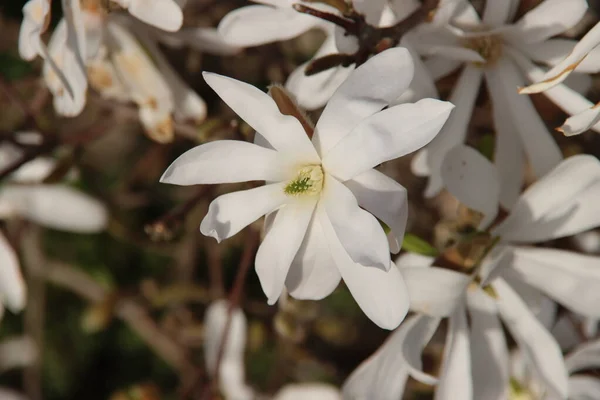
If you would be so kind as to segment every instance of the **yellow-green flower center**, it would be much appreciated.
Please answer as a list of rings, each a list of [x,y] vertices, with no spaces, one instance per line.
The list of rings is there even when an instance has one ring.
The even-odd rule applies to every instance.
[[[516,379],[511,377],[510,379],[510,383],[509,400],[536,400],[536,396],[529,390],[525,387]]]
[[[322,189],[324,180],[324,176],[322,168],[320,165],[311,165],[301,168],[298,172],[296,177],[285,186],[284,191],[287,195],[293,196],[306,195],[316,195],[320,193]]]
[[[473,37],[463,39],[463,46],[467,48],[475,51],[480,54],[482,58],[486,60],[485,63],[477,62],[473,64],[481,67],[494,65],[501,57],[503,52],[503,38],[499,35],[487,35],[483,36]]]

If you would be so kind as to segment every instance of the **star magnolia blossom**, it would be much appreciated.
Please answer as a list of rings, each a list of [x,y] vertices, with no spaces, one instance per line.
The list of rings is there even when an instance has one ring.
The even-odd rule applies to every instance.
[[[564,87],[560,84],[574,72],[578,72],[587,69],[594,63],[598,64],[598,52],[600,52],[600,24],[597,24],[574,46],[566,58],[556,65],[552,69],[545,73],[541,79],[536,79],[538,82],[520,90],[523,94],[555,91],[557,96],[565,96],[565,93],[555,89],[557,86],[564,91]],[[593,129],[598,132],[600,131],[600,103],[599,103],[567,119],[563,126],[558,129],[568,136],[579,134],[589,129]],[[564,101],[570,101],[566,97]]]
[[[103,205],[94,199],[66,186],[57,184],[39,184],[45,178],[54,170],[55,164],[52,160],[41,158],[25,164],[12,174],[10,181],[4,183],[0,191],[0,219],[6,219],[17,216],[50,228],[81,233],[97,232],[103,230],[107,223],[107,212]],[[20,273],[18,257],[4,236],[0,233],[0,303],[5,305],[13,312],[18,312],[24,307],[26,298],[26,289]],[[0,147],[0,168],[7,166],[19,159],[22,155],[17,149],[6,143]]]
[[[448,150],[464,141],[481,82],[485,78],[492,105],[494,122],[497,135],[494,158],[501,178],[501,203],[509,209],[518,198],[523,178],[524,152],[537,177],[541,177],[559,163],[562,157],[560,150],[528,97],[518,95],[516,88],[537,80],[544,74],[544,70],[533,63],[539,63],[554,66],[575,46],[576,41],[552,38],[577,24],[588,8],[586,0],[545,0],[514,23],[509,23],[514,17],[519,2],[515,0],[488,1],[481,19],[468,2],[454,2],[461,5],[458,16],[437,23],[433,26],[426,25],[408,34],[415,48],[420,54],[430,56],[426,62],[435,80],[463,67],[462,71],[449,99],[458,107],[439,136],[413,160],[413,170],[417,175],[430,177],[425,196],[433,196],[442,189],[441,164]],[[578,93],[564,85],[544,93],[569,114],[588,108],[589,102]],[[578,72],[597,72],[600,68],[600,51],[579,64]]]
[[[453,107],[450,103],[429,99],[381,110],[409,86],[413,71],[411,58],[407,50],[399,48],[385,51],[355,70],[332,97],[316,126],[312,143],[298,118],[281,113],[273,99],[251,85],[211,73],[205,73],[205,80],[233,110],[259,133],[263,146],[238,141],[218,141],[198,146],[179,157],[162,176],[161,182],[183,185],[224,183],[265,180],[265,186],[221,196],[211,204],[200,228],[203,233],[220,241],[235,234],[255,220],[268,213],[267,234],[257,253],[256,270],[270,305],[276,302],[285,285],[293,297],[303,299],[321,299],[330,294],[342,278],[365,313],[380,327],[391,328],[396,327],[406,314],[407,300],[402,278],[396,269],[391,269],[390,250],[397,252],[403,237],[407,216],[406,189],[372,168],[378,164],[405,155],[425,145],[437,134]],[[373,215],[391,227],[389,245],[382,227]]]
[[[348,398],[362,399],[370,393],[378,393],[381,399],[400,399],[408,376],[428,384],[438,384],[435,399],[506,399],[509,386],[509,364],[507,346],[500,320],[505,325],[539,379],[546,393],[566,399],[568,391],[568,376],[559,345],[535,314],[548,305],[548,297],[576,313],[597,318],[600,313],[597,306],[600,299],[600,258],[582,255],[562,250],[522,246],[570,235],[598,226],[600,222],[597,207],[600,196],[600,162],[591,155],[569,157],[524,192],[507,218],[491,229],[491,236],[500,238],[494,249],[483,260],[473,276],[434,266],[434,258],[404,254],[397,262],[407,285],[412,310],[418,313],[400,326],[380,349],[354,372],[343,387]],[[496,170],[485,158],[471,148],[458,146],[449,153],[443,165],[444,181],[450,192],[464,204],[485,214],[480,230],[487,228],[495,218],[498,205],[499,182]],[[421,352],[437,328],[441,318],[450,318],[439,379],[421,371]]]
[[[34,364],[38,357],[38,352],[32,339],[24,336],[22,337],[14,337],[5,339],[0,344],[0,373],[17,368],[23,368]],[[0,387],[0,397],[4,400],[26,400],[25,396],[9,388]]]
[[[178,31],[181,27],[183,23],[183,14],[180,3],[175,0],[110,0],[128,10],[128,12],[139,20],[168,32]]]
[[[312,59],[347,51],[354,46],[352,39],[345,41],[343,30],[321,19],[297,12],[293,8],[293,4],[300,4],[339,15],[339,11],[327,5],[307,1],[285,0],[257,0],[258,5],[253,5],[234,10],[224,17],[218,27],[219,32],[228,43],[243,47],[250,47],[294,38],[312,29],[322,29],[327,37]],[[311,59],[297,68],[290,76],[285,87],[294,95],[301,106],[307,109],[316,109],[324,106],[336,90],[354,69],[354,66],[332,68],[310,76],[306,76],[305,70]],[[368,23],[374,26],[386,26],[397,20],[404,19],[418,4],[415,0],[396,2],[391,9],[386,0],[353,0],[352,4],[356,11],[364,15]],[[425,97],[424,93],[420,98],[412,97],[412,101]],[[431,94],[431,86],[426,94]],[[416,63],[421,61],[415,58]],[[421,76],[417,73],[416,78]]]

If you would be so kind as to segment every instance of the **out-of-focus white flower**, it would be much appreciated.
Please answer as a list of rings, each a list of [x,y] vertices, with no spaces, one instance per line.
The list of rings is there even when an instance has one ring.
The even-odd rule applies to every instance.
[[[600,24],[596,24],[574,47],[569,46],[558,54],[554,55],[557,59],[562,56],[568,55],[563,60],[548,71],[542,76],[536,79],[537,83],[531,85],[520,90],[521,94],[536,93],[550,91],[570,76],[574,72],[584,72],[590,69],[590,63],[598,64],[598,56],[600,40]],[[581,111],[575,115],[567,119],[563,126],[559,129],[567,135],[575,135],[583,132],[589,129],[600,130],[600,126],[596,126],[600,120],[600,103]],[[565,96],[565,93],[557,91],[556,96]],[[567,97],[564,101],[569,102]],[[598,72],[596,70],[587,72]]]
[[[280,389],[273,399],[274,400],[308,400],[306,399],[315,400],[343,400],[340,391],[335,387],[331,385],[320,383],[301,383],[299,384],[289,384]]]
[[[600,258],[560,250],[522,245],[571,235],[598,226],[600,222],[597,207],[600,196],[600,162],[591,155],[569,157],[525,191],[507,217],[489,231],[500,240],[483,260],[475,275],[466,275],[455,271],[432,266],[433,258],[402,255],[396,262],[408,287],[411,309],[419,314],[410,318],[396,330],[379,350],[353,373],[344,386],[348,398],[367,398],[375,392],[382,399],[400,399],[408,375],[426,384],[438,384],[435,399],[506,399],[509,386],[509,364],[506,340],[501,325],[502,320],[547,394],[566,399],[569,388],[568,375],[559,345],[546,328],[554,307],[549,298],[583,316],[598,318],[600,298]],[[442,166],[442,175],[449,191],[464,204],[484,214],[480,229],[488,228],[497,214],[499,186],[497,173],[484,157],[471,148],[459,146],[449,152]],[[444,361],[438,378],[421,372],[421,351],[437,328],[442,317],[449,317],[449,330],[444,351]]]
[[[481,82],[485,79],[493,108],[494,124],[497,132],[494,159],[500,175],[502,204],[509,209],[517,198],[522,184],[525,154],[537,177],[543,176],[561,161],[560,150],[528,97],[518,95],[516,88],[537,80],[544,74],[544,69],[533,63],[555,66],[577,43],[572,40],[551,38],[578,24],[588,7],[585,0],[545,0],[514,23],[510,23],[516,12],[518,0],[488,1],[481,19],[469,2],[461,2],[459,18],[449,14],[440,15],[433,24],[426,24],[407,34],[416,51],[429,58],[425,62],[436,80],[462,67],[464,67],[449,100],[458,106],[445,128],[431,144],[417,155],[413,162],[413,170],[417,175],[430,177],[425,195],[430,196],[437,194],[443,186],[440,168],[445,155],[453,146],[463,143]],[[562,84],[544,94],[568,113],[577,113],[589,107],[590,102],[574,90]],[[590,54],[579,66],[577,72],[597,72],[600,68],[600,51]]]
[[[41,35],[46,29],[49,23],[50,13],[50,4],[48,0],[29,0],[23,8],[24,19],[21,27],[19,39],[19,51],[22,57],[27,60],[32,60],[38,55],[44,59],[43,73],[46,84],[54,96],[54,107],[60,115],[73,116],[79,114],[84,107],[87,89],[87,83],[85,67],[86,54],[85,37],[81,7],[78,0],[62,0],[63,18],[59,23],[50,40],[47,48],[41,39]]]
[[[34,363],[38,356],[38,352],[33,341],[28,337],[12,337],[14,338],[9,338],[0,343],[0,373],[1,373],[14,368],[22,368],[30,365]],[[3,400],[27,400],[25,396],[13,390],[1,387],[0,388],[0,398]]]
[[[222,341],[226,340],[219,366],[219,387],[222,394],[229,400],[242,400],[255,398],[253,391],[245,382],[244,354],[246,345],[247,325],[246,317],[242,311],[237,307],[231,311],[231,320],[227,335],[225,339],[225,330],[229,316],[229,305],[223,299],[210,304],[206,311],[204,319],[205,336],[204,343],[204,351],[206,370],[210,375],[214,375],[216,370]]]
[[[234,45],[244,47],[255,46],[273,42],[291,39],[315,28],[323,30],[326,35],[326,39],[312,59],[298,67],[290,76],[285,86],[293,94],[300,105],[307,109],[316,109],[324,106],[336,90],[355,68],[354,66],[344,67],[340,66],[323,71],[311,76],[305,74],[306,67],[314,59],[337,53],[350,53],[355,51],[356,41],[354,37],[346,36],[341,28],[321,19],[297,12],[292,8],[295,3],[322,10],[329,13],[340,14],[338,10],[324,4],[306,1],[278,0],[256,0],[257,5],[246,6],[231,12],[223,18],[217,29],[224,39]],[[373,26],[387,26],[398,20],[406,18],[420,3],[414,0],[398,2],[392,7],[387,0],[353,0],[352,4],[355,10],[365,16],[367,22]],[[420,77],[424,69],[418,69],[415,77]],[[414,102],[426,96],[410,99]]]
[[[175,0],[111,0],[129,11],[131,15],[148,24],[169,32],[177,31],[181,28],[183,21],[183,13],[180,5]]]
[[[269,303],[275,304],[285,285],[293,297],[304,299],[321,299],[330,294],[342,278],[364,312],[378,325],[388,329],[397,326],[406,313],[408,303],[402,278],[395,268],[390,269],[390,250],[397,252],[403,237],[407,216],[406,189],[372,168],[376,165],[412,152],[429,142],[445,122],[453,107],[450,103],[429,99],[381,110],[407,88],[412,77],[412,63],[408,50],[397,48],[379,54],[354,71],[332,97],[316,126],[312,142],[297,119],[281,113],[273,100],[255,87],[218,75],[205,73],[205,80],[234,111],[257,131],[264,146],[234,141],[218,141],[199,146],[180,156],[163,175],[161,182],[182,185],[224,183],[265,180],[267,185],[253,189],[221,196],[211,204],[200,228],[205,235],[215,237],[218,241],[228,238],[265,214],[270,214],[268,232],[257,253],[256,270]],[[375,216],[392,228],[388,239]]]

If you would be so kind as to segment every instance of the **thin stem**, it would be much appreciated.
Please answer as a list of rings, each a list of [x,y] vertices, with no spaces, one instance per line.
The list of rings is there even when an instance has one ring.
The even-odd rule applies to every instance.
[[[341,27],[350,34],[357,35],[358,33],[357,29],[356,22],[330,13],[324,12],[301,4],[293,4],[293,8],[298,12],[313,16],[330,22]]]

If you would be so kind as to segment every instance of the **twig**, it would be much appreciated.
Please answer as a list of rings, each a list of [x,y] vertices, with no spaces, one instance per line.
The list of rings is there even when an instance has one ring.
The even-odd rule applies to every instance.
[[[31,122],[38,131],[41,132],[43,131],[40,126],[36,118],[36,115],[32,108],[29,107],[27,103],[25,103],[10,84],[0,74],[0,90],[2,90],[8,99],[14,103],[19,108],[26,118],[25,125]]]

